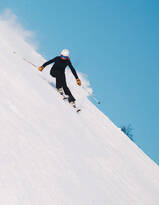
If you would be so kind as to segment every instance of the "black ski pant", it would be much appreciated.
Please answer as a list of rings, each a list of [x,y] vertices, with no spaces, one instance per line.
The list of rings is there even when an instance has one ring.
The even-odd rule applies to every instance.
[[[69,96],[68,101],[70,102],[74,102],[75,100],[75,99],[72,94],[66,83],[66,79],[65,74],[61,74],[54,76],[56,79],[56,87],[57,89],[62,88],[63,88],[65,94]]]

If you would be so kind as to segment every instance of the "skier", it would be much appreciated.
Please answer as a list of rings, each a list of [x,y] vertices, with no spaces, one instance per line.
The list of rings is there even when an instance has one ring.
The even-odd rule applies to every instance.
[[[77,84],[80,86],[81,86],[81,82],[70,60],[69,55],[69,50],[65,49],[61,52],[60,56],[58,56],[46,62],[41,66],[38,68],[40,72],[41,71],[47,66],[50,64],[54,63],[50,71],[50,74],[51,76],[56,78],[56,87],[58,91],[62,96],[63,94],[63,90],[65,94],[68,95],[68,99],[69,103],[70,103],[75,106],[75,99],[72,94],[66,83],[65,70],[66,67],[69,66],[73,74],[76,79]]]

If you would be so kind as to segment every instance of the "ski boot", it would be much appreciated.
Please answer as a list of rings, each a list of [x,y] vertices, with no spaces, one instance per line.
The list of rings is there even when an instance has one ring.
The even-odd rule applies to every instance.
[[[62,88],[58,88],[60,89],[57,89],[59,93],[63,98],[63,100],[65,100],[69,98],[65,96],[63,92]]]
[[[77,113],[81,111],[81,110],[76,107],[75,101],[70,101],[72,102],[69,102],[75,110]]]

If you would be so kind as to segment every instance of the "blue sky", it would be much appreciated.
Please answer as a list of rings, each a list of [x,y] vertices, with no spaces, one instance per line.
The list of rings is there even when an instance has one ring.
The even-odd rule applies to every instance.
[[[158,1],[136,0],[132,1],[122,0],[89,0],[73,1],[75,0],[61,1],[56,0],[44,1],[40,0],[36,1],[29,0],[25,1],[21,0],[1,0],[0,9],[1,13],[7,8],[11,9],[14,14],[18,16],[18,20],[25,28],[34,32],[36,41],[39,46],[38,51],[47,59],[54,57],[64,48],[70,49],[72,62],[77,70],[86,74],[95,94],[101,101],[100,109],[118,126],[132,124],[135,143],[140,146],[155,162],[159,164],[159,136],[158,132],[159,124],[159,97],[158,93],[159,85],[159,28],[158,24],[159,20],[159,5]]]

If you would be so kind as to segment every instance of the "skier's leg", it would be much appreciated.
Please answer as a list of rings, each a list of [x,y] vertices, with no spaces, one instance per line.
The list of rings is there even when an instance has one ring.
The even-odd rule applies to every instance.
[[[69,96],[68,101],[70,102],[74,102],[75,100],[75,99],[72,94],[66,83],[66,79],[64,74],[62,77],[62,86],[65,94]]]
[[[57,75],[56,78],[56,87],[58,91],[61,95],[63,95],[62,86],[62,79],[61,75]]]

